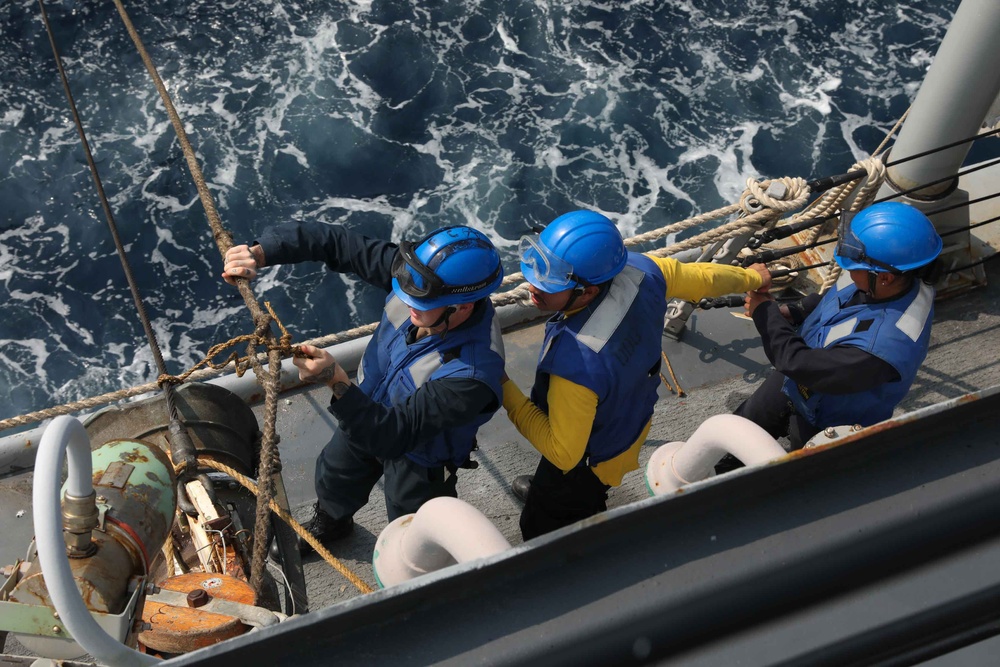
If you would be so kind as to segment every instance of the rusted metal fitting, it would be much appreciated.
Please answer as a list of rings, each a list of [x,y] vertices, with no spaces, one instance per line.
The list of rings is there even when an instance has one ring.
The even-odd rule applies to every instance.
[[[189,607],[195,608],[203,606],[211,600],[211,597],[207,591],[199,588],[190,591],[187,595],[187,603]]]
[[[96,492],[92,491],[88,496],[78,497],[65,494],[62,503],[62,513],[64,534],[67,547],[67,555],[71,558],[85,558],[93,555],[97,551],[97,546],[92,540],[92,531],[99,526],[99,514],[96,502]]]

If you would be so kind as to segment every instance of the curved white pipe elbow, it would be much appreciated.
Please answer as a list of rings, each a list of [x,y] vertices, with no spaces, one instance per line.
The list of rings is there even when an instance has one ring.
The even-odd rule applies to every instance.
[[[46,428],[39,443],[35,465],[33,489],[33,516],[37,553],[46,587],[60,618],[74,640],[101,664],[130,667],[134,665],[151,665],[161,662],[154,657],[140,653],[124,645],[106,633],[90,614],[83,601],[69,564],[63,534],[60,492],[63,457],[68,450],[68,466],[67,493],[79,497],[88,496],[93,490],[90,440],[82,424],[73,417],[61,416],[55,418]]]
[[[735,415],[725,414],[711,417],[701,424],[687,442],[672,442],[658,448],[651,457],[647,465],[646,479],[651,495],[662,495],[674,492],[687,484],[705,479],[714,474],[714,467],[725,454],[731,454],[747,466],[752,466],[775,460],[787,454],[784,448],[763,429],[751,421]]]
[[[467,503],[456,498],[440,497],[429,500],[415,513],[397,518],[384,529],[378,538],[373,558],[373,568],[378,585],[384,588],[451,565],[487,557],[507,550],[512,546],[483,514]]]

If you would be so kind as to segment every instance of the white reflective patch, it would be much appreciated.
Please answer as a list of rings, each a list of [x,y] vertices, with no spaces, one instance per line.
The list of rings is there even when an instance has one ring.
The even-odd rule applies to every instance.
[[[546,340],[542,349],[539,356],[539,363],[544,360],[551,346],[552,340],[553,342],[554,337]]]
[[[859,319],[855,317],[841,323],[831,328],[828,333],[823,343],[823,347],[828,347],[837,341],[853,333]]]
[[[386,305],[384,309],[388,320],[392,324],[394,329],[398,328],[405,320],[409,319],[409,307],[397,297],[394,295]]]
[[[599,352],[615,332],[637,296],[640,284],[644,276],[641,270],[627,265],[613,280],[607,295],[578,333],[577,338],[580,342],[595,352]]]
[[[361,385],[364,381],[364,356],[367,352],[368,346],[365,347],[365,353],[363,353],[358,365],[356,373],[356,384]]]
[[[505,355],[505,351],[499,317],[494,313],[491,329],[491,349],[503,359],[506,360]]]
[[[921,282],[917,296],[896,323],[896,327],[915,342],[919,339],[929,320],[929,316],[935,293],[933,288]]]
[[[428,380],[433,373],[443,365],[440,353],[436,352],[432,352],[422,357],[408,367],[412,379],[416,388],[418,388]]]

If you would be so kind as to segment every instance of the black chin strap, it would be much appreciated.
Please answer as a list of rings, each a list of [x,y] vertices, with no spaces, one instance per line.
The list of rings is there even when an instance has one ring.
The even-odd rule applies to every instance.
[[[579,297],[582,296],[586,288],[585,286],[578,285],[574,287],[569,299],[563,309],[563,311],[568,311],[572,309],[572,306]]]
[[[871,298],[875,298],[875,292],[878,273],[874,271],[868,271],[868,290],[867,295]]]
[[[441,315],[435,322],[428,326],[428,329],[432,331],[443,323],[446,328],[440,333],[443,339],[447,333],[449,320],[450,316],[458,310],[452,306],[448,306]]]

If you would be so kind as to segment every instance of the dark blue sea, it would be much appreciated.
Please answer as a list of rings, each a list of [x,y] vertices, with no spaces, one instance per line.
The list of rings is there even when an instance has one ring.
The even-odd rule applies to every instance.
[[[516,240],[531,226],[578,207],[602,210],[630,236],[736,201],[748,177],[800,176],[810,179],[842,172],[875,149],[913,99],[959,0],[642,0],[624,1],[424,0],[150,0],[124,2],[183,119],[222,219],[237,242],[247,242],[270,223],[316,219],[394,240],[413,238],[446,224],[467,224],[487,232],[504,254],[508,271],[516,271]],[[74,127],[36,0],[4,0],[0,5],[0,419],[149,381],[158,375]],[[170,372],[180,372],[202,358],[209,346],[252,329],[239,293],[220,280],[221,260],[169,118],[112,2],[44,0],[59,49],[117,226]],[[253,287],[259,298],[270,301],[297,341],[375,321],[384,295],[350,277],[330,274],[317,264],[269,269]]]

